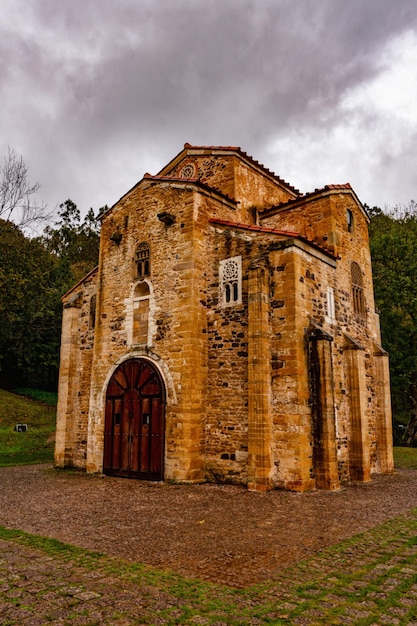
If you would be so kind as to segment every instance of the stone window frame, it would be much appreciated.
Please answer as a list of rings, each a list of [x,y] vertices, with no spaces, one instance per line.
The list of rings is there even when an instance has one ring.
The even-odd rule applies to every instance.
[[[89,303],[89,324],[88,326],[89,330],[94,330],[96,321],[96,312],[97,298],[97,294],[93,294],[90,298]]]
[[[135,252],[135,278],[141,280],[151,275],[151,262],[150,247],[148,243],[144,241],[137,244]]]
[[[333,287],[327,285],[326,295],[327,313],[326,318],[326,322],[333,325],[336,321],[335,306],[335,295]]]
[[[237,256],[224,259],[219,261],[219,276],[220,298],[221,307],[234,306],[242,303],[242,256]]]
[[[359,265],[355,260],[351,264],[351,273],[352,291],[353,305],[354,311],[357,316],[361,318],[366,318],[366,308],[364,295],[363,282],[362,271]]]
[[[180,178],[188,179],[192,179],[197,177],[197,166],[195,162],[193,161],[188,161],[183,164],[183,165],[180,170],[179,174]]]
[[[347,229],[349,233],[352,233],[354,229],[354,215],[352,209],[348,208],[346,211],[346,219]]]
[[[132,300],[133,307],[132,314],[133,312],[132,329],[132,345],[150,345],[150,316],[151,300],[152,290],[150,282],[147,280],[140,280],[134,285],[133,292],[133,302]],[[139,342],[135,333],[135,309],[140,307],[141,302],[147,302],[147,308],[146,335],[146,341]],[[139,295],[141,289],[143,291],[142,295]]]

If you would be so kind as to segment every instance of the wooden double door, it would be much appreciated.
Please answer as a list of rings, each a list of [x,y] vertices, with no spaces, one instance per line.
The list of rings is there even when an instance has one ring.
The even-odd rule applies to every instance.
[[[106,396],[105,430],[104,441],[104,473],[113,475],[150,480],[163,480],[165,416],[165,388],[159,373],[152,363],[145,359],[131,359],[122,363],[115,371],[108,385]]]

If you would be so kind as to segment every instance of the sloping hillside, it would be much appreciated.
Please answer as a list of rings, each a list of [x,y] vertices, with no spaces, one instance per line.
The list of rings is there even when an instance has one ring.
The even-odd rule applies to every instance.
[[[0,466],[48,462],[52,462],[53,458],[54,438],[56,407],[5,391],[0,389]],[[27,432],[17,432],[15,428],[16,424],[27,424]]]

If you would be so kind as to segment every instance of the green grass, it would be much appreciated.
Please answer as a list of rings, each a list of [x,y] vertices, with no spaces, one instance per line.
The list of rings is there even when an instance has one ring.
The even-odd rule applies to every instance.
[[[402,468],[417,469],[417,448],[411,448],[405,447],[395,446],[393,450],[394,450],[394,457],[395,467]]]
[[[42,402],[51,406],[56,406],[57,402],[57,398],[58,394],[55,392],[51,392],[24,387],[13,389],[13,393],[35,400]]]
[[[56,407],[18,395],[0,389],[0,466],[5,466],[52,462],[53,458],[56,411]],[[18,432],[14,430],[16,424],[27,424],[28,432]]]

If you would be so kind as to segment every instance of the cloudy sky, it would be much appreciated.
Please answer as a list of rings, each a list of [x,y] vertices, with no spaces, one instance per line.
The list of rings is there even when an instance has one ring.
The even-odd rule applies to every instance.
[[[415,0],[187,0],[0,0],[0,158],[7,153],[8,145],[25,159],[31,179],[42,184],[38,198],[53,208],[70,197],[82,211],[112,204],[148,172],[156,174],[187,142],[196,145],[237,145],[303,192],[331,183],[351,183],[362,202],[384,208],[417,200],[417,5]]]

